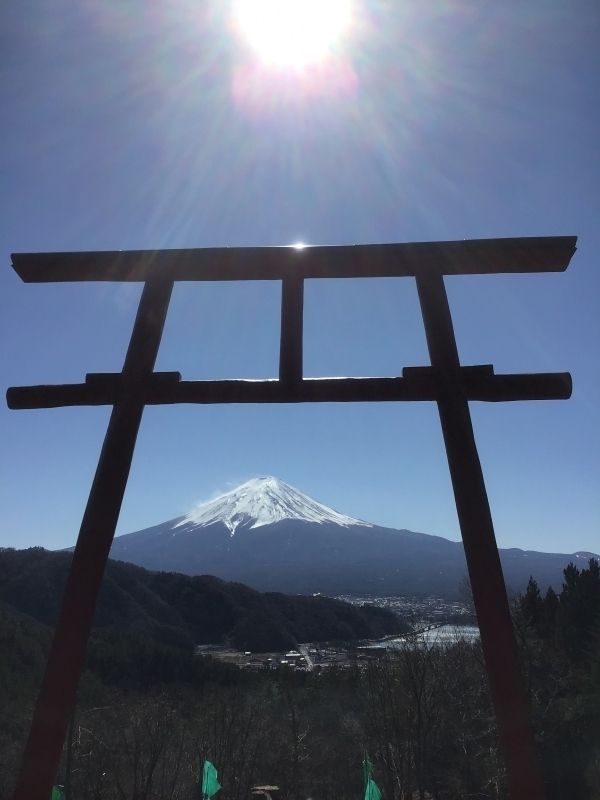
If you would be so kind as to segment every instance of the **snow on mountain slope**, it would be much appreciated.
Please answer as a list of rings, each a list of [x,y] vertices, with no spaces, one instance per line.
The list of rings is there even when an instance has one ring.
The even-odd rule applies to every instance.
[[[221,522],[225,524],[233,537],[237,528],[242,525],[247,529],[257,528],[286,519],[293,519],[316,523],[334,523],[343,527],[354,526],[374,527],[371,524],[339,513],[329,507],[315,501],[279,479],[270,476],[252,479],[233,490],[211,501],[200,505],[176,524],[174,528],[183,527],[190,529]]]
[[[257,478],[197,508],[191,514],[115,538],[111,550],[111,558],[136,563],[148,569],[197,575],[211,574],[226,580],[240,582],[261,590],[303,594],[410,595],[455,597],[466,570],[462,543],[411,531],[382,528],[334,511],[275,478]],[[511,549],[499,551],[507,583],[514,591],[524,591],[531,574],[540,585],[560,588],[565,567],[571,562],[584,565],[588,553],[556,554]]]

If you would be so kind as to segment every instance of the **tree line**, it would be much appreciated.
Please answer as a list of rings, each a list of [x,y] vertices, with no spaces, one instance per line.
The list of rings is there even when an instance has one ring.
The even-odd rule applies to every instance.
[[[244,800],[256,784],[278,785],[280,799],[344,800],[362,795],[362,758],[366,749],[374,766],[374,776],[386,800],[462,800],[506,798],[505,776],[479,643],[419,647],[407,645],[363,667],[299,674],[286,669],[254,675],[190,656],[188,667],[176,669],[172,656],[184,650],[121,633],[104,633],[93,641],[57,780],[64,786],[67,800],[181,800],[198,797],[198,778],[204,758],[218,766],[222,800]],[[593,800],[600,797],[600,568],[593,559],[583,568],[572,565],[565,570],[562,590],[542,592],[533,579],[514,607],[514,617],[549,800]],[[47,629],[6,609],[0,615],[0,797],[9,799],[47,647]]]
[[[94,623],[95,629],[111,629],[144,636],[160,643],[193,650],[194,645],[223,643],[244,650],[259,652],[289,650],[299,641],[327,641],[336,639],[375,638],[407,630],[409,626],[395,614],[383,608],[359,607],[321,596],[291,596],[278,593],[262,593],[242,584],[223,581],[213,576],[190,576],[177,573],[153,572],[128,563],[109,560],[98,600]],[[0,601],[50,626],[55,623],[72,556],[69,552],[52,552],[39,548],[20,550],[0,548]]]

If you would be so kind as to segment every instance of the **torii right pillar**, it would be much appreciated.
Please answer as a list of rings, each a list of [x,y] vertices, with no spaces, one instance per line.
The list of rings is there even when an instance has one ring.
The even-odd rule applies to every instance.
[[[475,441],[469,406],[461,381],[459,356],[442,272],[416,278],[431,364],[437,378],[437,402],[474,601],[502,748],[506,762],[509,796],[514,800],[544,800],[545,794],[542,774],[536,751],[527,698],[523,687],[518,652],[484,479]]]

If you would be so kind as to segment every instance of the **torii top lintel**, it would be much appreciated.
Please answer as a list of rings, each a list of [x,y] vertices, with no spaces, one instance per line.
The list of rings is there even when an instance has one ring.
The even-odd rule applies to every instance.
[[[443,275],[565,271],[576,248],[576,237],[565,236],[420,243],[335,246],[225,248],[13,254],[13,267],[25,282],[88,281],[144,281],[149,294],[141,302],[125,369],[120,373],[87,375],[85,384],[9,388],[6,396],[10,408],[34,408],[79,405],[113,404],[132,392],[135,384],[139,397],[145,404],[183,403],[409,401],[438,399],[443,370],[460,370],[460,389],[469,400],[496,401],[568,398],[572,392],[569,374],[495,375],[492,366],[460,367],[449,309],[443,285]],[[153,373],[147,357],[146,335],[166,314],[173,281],[282,280],[282,308],[279,380],[182,381],[179,373]],[[404,368],[400,378],[361,378],[305,379],[302,368],[303,280],[311,278],[415,277],[428,340],[436,355],[431,367]]]
[[[14,268],[24,282],[107,281],[147,281],[157,276],[175,281],[276,280],[288,277],[305,278],[340,278],[425,276],[429,274],[456,275],[505,273],[560,272],[566,269],[576,249],[576,236],[465,240],[461,241],[293,247],[234,247],[189,249],[40,253],[19,253],[11,255]]]

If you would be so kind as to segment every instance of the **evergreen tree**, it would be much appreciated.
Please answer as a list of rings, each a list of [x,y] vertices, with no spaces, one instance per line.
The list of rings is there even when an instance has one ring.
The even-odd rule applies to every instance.
[[[555,639],[558,612],[559,608],[559,597],[550,585],[547,590],[543,603],[541,626],[540,633],[544,638]]]
[[[530,576],[526,591],[522,597],[520,603],[523,616],[527,623],[531,625],[538,633],[543,616],[544,605],[538,585],[534,578]]]
[[[575,565],[571,564],[564,570],[565,579],[560,597],[560,612],[558,616],[558,635],[567,655],[575,661],[586,660],[592,654],[591,638],[600,614],[600,565],[596,559],[590,559],[588,568],[580,571]]]

